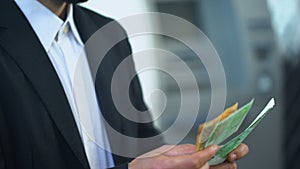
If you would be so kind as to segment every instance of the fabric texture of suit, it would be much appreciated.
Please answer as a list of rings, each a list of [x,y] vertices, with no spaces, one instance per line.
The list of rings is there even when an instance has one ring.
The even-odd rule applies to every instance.
[[[22,13],[13,0],[1,0],[0,5],[0,112],[0,169],[89,169],[89,165],[84,150],[69,104],[59,79],[46,53],[30,25]],[[142,138],[158,135],[158,131],[154,128],[153,123],[135,123],[125,118],[118,112],[113,103],[111,93],[111,81],[114,71],[120,62],[131,54],[130,46],[127,39],[120,42],[111,49],[107,54],[98,69],[95,81],[96,91],[102,113],[109,125],[119,132],[131,137]],[[78,30],[84,43],[100,28],[112,20],[97,14],[74,4],[74,19]],[[130,86],[130,98],[133,105],[139,110],[148,112],[142,98],[141,88],[139,83],[138,78],[134,78]],[[145,152],[157,147],[163,143],[163,139],[158,139],[156,143],[146,148],[137,143],[135,147],[130,147],[131,150],[140,153]],[[113,154],[114,162],[117,168],[122,169],[128,168],[127,164],[131,159]],[[113,151],[122,147],[127,147],[120,138],[119,144],[110,145]],[[118,24],[117,32],[113,32],[112,37],[117,35],[124,36],[125,32]],[[134,71],[134,66],[129,66],[127,71]],[[109,40],[110,35],[106,35],[102,41]],[[108,133],[109,141],[112,139]]]

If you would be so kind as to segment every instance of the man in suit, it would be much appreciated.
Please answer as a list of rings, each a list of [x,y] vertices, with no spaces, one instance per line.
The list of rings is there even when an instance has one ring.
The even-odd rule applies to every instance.
[[[118,132],[130,137],[143,138],[160,135],[151,123],[135,123],[125,118],[119,113],[114,104],[111,93],[111,82],[114,71],[120,62],[132,53],[127,39],[121,41],[108,52],[98,68],[94,81],[94,88],[89,88],[89,82],[86,83],[90,98],[86,104],[92,111],[88,109],[82,114],[78,97],[74,91],[74,82],[71,77],[74,72],[74,60],[80,60],[79,56],[74,56],[84,50],[84,59],[90,57],[89,51],[84,49],[83,44],[99,29],[111,21],[111,20],[76,5],[78,0],[1,0],[0,5],[0,75],[1,79],[0,96],[0,169],[72,169],[129,168],[133,169],[148,168],[190,168],[209,168],[208,161],[213,157],[217,150],[217,145],[196,153],[194,145],[179,145],[166,152],[162,151],[170,147],[164,146],[149,153],[147,158],[138,158],[134,159],[122,156],[116,153],[119,149],[123,149],[141,154],[163,145],[163,139],[158,136],[155,143],[147,145],[137,142],[134,146],[130,146],[123,140],[115,137],[105,130],[108,125]],[[134,78],[131,83],[129,92],[130,100],[137,110],[144,111],[142,117],[151,118],[143,101],[140,85],[138,79]],[[235,160],[240,159],[248,153],[248,147],[243,144],[228,156],[228,162],[210,168],[221,169],[231,167],[236,168]],[[97,112],[101,112],[107,124],[100,120],[91,123],[97,132],[90,134],[81,118],[87,115],[90,119],[99,118]],[[115,31],[102,36],[102,42],[109,41],[112,36],[126,36],[121,27],[117,24]],[[105,147],[98,147],[94,138],[100,138]],[[132,65],[128,67],[128,72],[135,72]],[[122,88],[121,81],[118,87]],[[83,63],[83,67],[89,67]],[[120,91],[120,95],[125,94]]]

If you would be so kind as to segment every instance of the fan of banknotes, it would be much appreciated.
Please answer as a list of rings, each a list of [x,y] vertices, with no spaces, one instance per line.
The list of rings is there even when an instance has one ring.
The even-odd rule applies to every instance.
[[[254,99],[252,99],[249,103],[238,109],[238,102],[232,106],[228,108],[219,116],[212,120],[199,125],[197,137],[196,142],[196,146],[197,152],[213,144],[217,144],[218,145],[222,143],[233,134],[238,131],[246,116],[253,105]],[[237,136],[226,143],[217,153],[214,158],[209,161],[210,164],[213,165],[221,163],[225,161],[229,153],[236,149],[251,132],[269,111],[271,109],[275,106],[275,101],[273,97],[265,107],[248,127],[242,132]]]

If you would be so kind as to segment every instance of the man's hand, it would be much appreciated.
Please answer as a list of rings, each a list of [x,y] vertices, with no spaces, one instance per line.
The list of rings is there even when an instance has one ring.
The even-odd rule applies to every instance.
[[[236,169],[237,167],[236,163],[234,162],[242,158],[248,154],[249,150],[248,146],[244,144],[241,144],[239,147],[229,154],[229,155],[226,162],[223,163],[218,165],[212,166],[211,165],[210,169]]]
[[[209,169],[208,161],[215,155],[219,146],[213,145],[201,151],[197,152],[195,150],[195,145],[186,144],[185,145],[171,146],[163,146],[137,158],[130,163],[129,166],[130,169]]]
[[[139,157],[132,161],[129,165],[129,169],[231,169],[235,169],[236,165],[235,161],[245,156],[249,152],[248,145],[242,144],[228,156],[228,161],[219,165],[213,166],[209,166],[208,161],[215,155],[219,148],[215,144],[201,151],[197,152],[195,150],[195,145],[186,144],[185,145],[171,146],[163,146]]]

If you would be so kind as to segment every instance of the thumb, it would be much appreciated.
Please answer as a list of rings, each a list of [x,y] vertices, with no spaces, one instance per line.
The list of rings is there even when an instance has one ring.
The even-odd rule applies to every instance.
[[[196,147],[194,145],[190,144],[185,144],[181,145],[175,146],[173,148],[168,151],[164,153],[164,155],[169,156],[174,156],[188,154],[192,154],[196,152]]]

